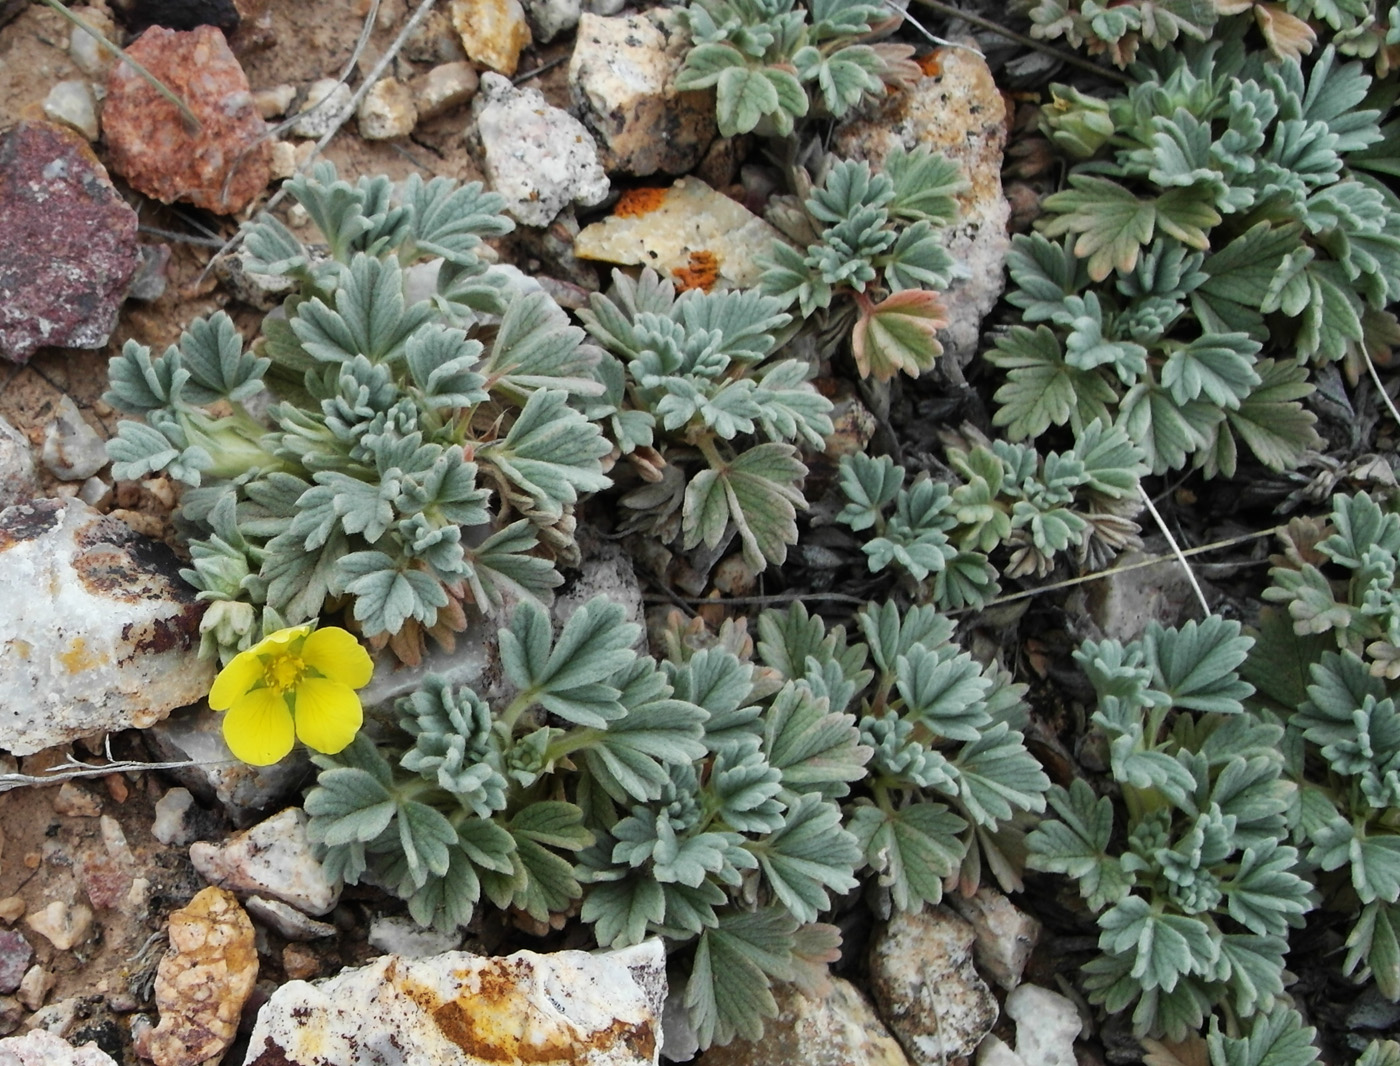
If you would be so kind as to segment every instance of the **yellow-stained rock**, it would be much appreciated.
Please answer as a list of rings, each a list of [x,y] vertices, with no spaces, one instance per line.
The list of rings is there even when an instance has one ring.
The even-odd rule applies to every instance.
[[[452,0],[450,11],[453,24],[470,59],[508,77],[515,73],[520,54],[532,41],[531,32],[520,0]]]
[[[638,189],[623,195],[610,217],[583,229],[575,239],[574,250],[576,257],[620,264],[649,266],[673,281],[689,282],[702,260],[735,287],[748,288],[757,286],[762,272],[755,257],[768,254],[772,241],[783,236],[774,227],[696,177],[682,178],[668,189]]]
[[[221,1055],[234,1038],[243,1006],[252,991],[259,970],[252,923],[231,891],[208,886],[169,918],[169,948],[160,962],[154,986],[155,1001],[160,1013],[160,1023],[150,1035],[144,1052],[159,1066],[194,1066]]]

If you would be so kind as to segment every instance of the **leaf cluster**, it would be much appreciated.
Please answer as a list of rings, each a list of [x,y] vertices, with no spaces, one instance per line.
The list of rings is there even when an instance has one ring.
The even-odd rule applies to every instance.
[[[580,496],[608,486],[601,462],[611,445],[577,404],[605,391],[594,372],[601,355],[543,292],[516,290],[477,255],[482,239],[508,231],[500,196],[438,178],[426,183],[414,177],[397,190],[386,178],[341,182],[327,163],[290,185],[328,240],[329,256],[306,247],[274,219],[260,219],[246,235],[256,271],[291,276],[300,287],[266,322],[256,355],[247,353],[225,314],[194,325],[179,344],[158,357],[132,342],[112,361],[108,402],[143,419],[123,422],[110,448],[118,478],[135,478],[162,471],[194,487],[181,502],[194,564],[184,575],[216,606],[205,618],[206,649],[228,658],[257,638],[257,615],[293,625],[344,605],[364,635],[414,661],[426,632],[446,641],[465,625],[464,604],[496,604],[523,595],[544,596],[561,580],[544,551],[567,558],[572,546],[572,509]],[[274,394],[264,417],[255,418],[244,404],[266,385]]]
[[[1028,836],[1031,868],[1070,875],[1099,924],[1099,955],[1084,967],[1090,999],[1114,1013],[1131,1009],[1135,1033],[1179,1039],[1200,1028],[1213,1007],[1223,1004],[1238,1018],[1268,1014],[1281,999],[1288,929],[1299,926],[1313,902],[1298,850],[1288,843],[1287,815],[1295,793],[1284,775],[1283,728],[1247,713],[1242,702],[1255,691],[1239,674],[1252,643],[1237,623],[1214,616],[1172,630],[1152,623],[1141,640],[1086,642],[1076,654],[1099,696],[1092,720],[1107,746],[1111,771],[1122,801],[1098,794],[1082,779],[1052,790],[1048,801],[1059,818],[1044,821]]]
[[[777,197],[769,215],[791,241],[775,240],[762,264],[761,290],[787,307],[795,304],[804,322],[810,319],[821,334],[839,341],[849,331],[852,350],[860,375],[886,381],[902,372],[914,377],[929,369],[942,349],[935,332],[947,325],[946,312],[936,292],[946,289],[958,269],[938,233],[956,218],[956,194],[966,186],[956,163],[922,146],[910,151],[895,147],[879,172],[864,160],[829,161],[821,181],[799,197]]]
[[[1218,5],[1212,0],[1131,0],[1125,3],[1106,3],[1099,0],[1038,0],[1030,12],[1032,37],[1045,40],[1064,39],[1075,48],[1084,48],[1092,55],[1107,55],[1118,67],[1125,67],[1133,60],[1142,44],[1159,49],[1173,46],[1182,38],[1207,40],[1219,16]]]
[[[801,6],[793,0],[693,0],[683,12],[693,42],[674,84],[681,92],[715,87],[718,128],[725,138],[752,132],[767,136],[789,136],[799,120],[810,115],[841,119],[867,102],[882,99],[888,87],[920,76],[909,46],[887,43],[866,43],[861,39],[887,24],[890,16],[879,4],[848,0],[809,0]]]
[[[1090,422],[1070,451],[1042,456],[1026,445],[997,441],[949,449],[949,463],[960,480],[951,484],[920,475],[907,487],[905,473],[888,456],[846,455],[840,461],[840,486],[847,502],[836,519],[856,531],[869,530],[872,536],[862,547],[872,573],[893,567],[920,585],[923,598],[943,609],[980,608],[999,592],[998,577],[1044,576],[1053,568],[1057,556],[1073,553],[1078,562],[1102,565],[1116,551],[1135,542],[1139,479],[1148,471],[1141,454],[1121,428]]]

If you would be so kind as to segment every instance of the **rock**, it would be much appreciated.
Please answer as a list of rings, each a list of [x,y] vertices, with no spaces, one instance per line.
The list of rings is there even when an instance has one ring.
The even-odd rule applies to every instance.
[[[93,906],[101,910],[119,909],[129,902],[139,908],[145,899],[135,900],[130,897],[134,879],[135,861],[120,825],[114,818],[105,815],[100,818],[101,846],[88,846],[81,851],[75,865],[78,876]]]
[[[46,427],[42,457],[45,465],[54,476],[64,481],[83,481],[108,464],[105,441],[87,422],[71,398],[65,395],[60,398],[54,418]]]
[[[470,59],[508,77],[515,74],[520,54],[532,41],[530,28],[519,0],[451,0],[449,11],[453,25],[460,36],[463,48]]]
[[[384,140],[407,136],[413,130],[418,118],[413,95],[406,85],[394,78],[384,77],[374,84],[363,97],[358,110],[358,123],[360,135],[367,140]]]
[[[253,767],[236,760],[224,741],[221,730],[222,714],[209,709],[206,702],[176,712],[148,729],[145,735],[160,759],[168,761],[188,761],[194,764],[165,771],[206,803],[218,803],[236,826],[247,827],[257,822],[264,811],[278,806],[300,786],[309,774],[309,760],[304,750],[295,750],[289,758],[267,767]]]
[[[190,845],[190,856],[196,870],[209,882],[241,895],[255,894],[281,900],[308,914],[319,915],[329,912],[339,900],[340,882],[330,883],[306,836],[307,816],[300,808],[288,808],[273,817],[249,829],[236,834],[221,845],[201,841]]]
[[[295,941],[306,941],[335,935],[338,931],[333,924],[316,921],[285,902],[254,895],[245,900],[245,907],[251,917],[272,928],[285,938]]]
[[[100,515],[79,500],[67,499],[12,506],[0,513],[0,601],[26,603],[25,611],[0,614],[0,644],[9,650],[0,660],[0,748],[22,756],[100,732],[146,727],[206,694],[214,677],[214,665],[197,657],[202,606],[178,576],[178,562],[165,546],[136,533],[117,518]]]
[[[478,77],[474,67],[469,62],[459,61],[439,65],[410,82],[419,121],[435,118],[469,101],[478,89]]]
[[[582,17],[569,68],[570,89],[575,112],[597,136],[602,163],[607,170],[647,176],[661,170],[674,175],[693,169],[716,134],[713,98],[709,91],[678,92],[673,85],[691,43],[675,12],[660,11],[647,15],[604,18],[589,14]]]
[[[82,73],[94,78],[103,78],[116,60],[116,52],[102,44],[90,33],[74,27],[70,35],[69,57]],[[117,39],[115,22],[104,8],[85,6],[70,9],[71,13],[100,34],[104,40],[113,41]]]
[[[60,900],[53,900],[44,908],[27,916],[26,923],[32,930],[43,936],[59,951],[68,951],[86,938],[92,927],[93,911],[84,904],[70,905]]]
[[[292,943],[284,946],[282,953],[282,963],[284,974],[288,980],[309,980],[320,975],[323,969],[322,961],[315,952],[301,944]]]
[[[4,419],[0,417],[0,509],[31,500],[40,492],[40,485],[30,444],[27,438]]]
[[[159,1066],[193,1066],[219,1057],[234,1039],[243,1005],[252,991],[259,970],[253,925],[232,894],[215,886],[201,890],[187,905],[171,914],[169,924],[169,947],[159,963],[154,985],[155,1003],[160,1012],[160,1023],[148,1036],[143,1057],[149,1057]]]
[[[524,7],[534,40],[540,43],[546,43],[563,33],[573,29],[579,24],[582,11],[582,0],[523,0]]]
[[[43,106],[45,117],[52,121],[72,128],[80,133],[90,142],[98,140],[100,131],[95,99],[88,81],[75,79],[57,82],[46,96]],[[76,35],[82,32],[74,30]]]
[[[73,781],[67,781],[62,784],[56,794],[52,805],[55,813],[67,817],[96,817],[101,814],[101,802],[81,785]]]
[[[98,1047],[94,1041],[75,1047],[62,1038],[42,1029],[35,1029],[20,1036],[0,1040],[0,1062],[8,1066],[117,1066],[116,1062]]]
[[[270,178],[273,182],[288,179],[295,175],[297,168],[297,145],[289,141],[276,140],[272,144],[272,155],[270,165]]]
[[[55,976],[38,963],[28,969],[21,980],[18,991],[18,1000],[31,1011],[36,1011],[41,1008],[56,982]]]
[[[601,202],[609,193],[609,181],[598,159],[596,143],[582,124],[566,112],[548,104],[542,93],[534,89],[516,89],[505,77],[489,73],[483,74],[473,108],[488,186],[506,198],[506,210],[525,226],[546,227],[562,209],[573,203],[590,206]]]
[[[654,940],[624,950],[597,954],[567,950],[543,956],[526,950],[500,959],[455,952],[419,960],[388,956],[313,984],[293,980],[278,989],[258,1014],[244,1066],[309,1066],[323,1062],[468,1066],[528,1062],[570,1062],[595,1066],[640,1066],[657,1062],[661,1008],[665,993],[665,957],[662,942]]]
[[[155,820],[152,827],[152,834],[160,843],[168,845],[181,845],[190,843],[196,839],[191,822],[186,818],[195,804],[192,794],[186,788],[176,787],[168,790],[154,805]]]
[[[944,297],[950,324],[940,334],[946,357],[965,367],[979,348],[982,320],[1004,291],[1004,263],[1010,244],[1007,226],[1011,208],[1003,193],[1000,174],[1007,133],[1005,104],[984,58],[968,48],[939,48],[924,66],[935,73],[892,95],[878,107],[840,125],[833,136],[832,151],[844,158],[867,159],[877,171],[896,144],[911,149],[922,143],[960,163],[970,187],[958,197],[960,218],[943,233],[943,241],[955,260],[968,269],[968,277],[955,282]]]
[[[994,1034],[989,1034],[978,1047],[975,1058],[976,1066],[1027,1066],[1017,1054],[1003,1041]]]
[[[8,924],[14,922],[25,913],[26,905],[23,897],[16,895],[0,898],[0,920]]]
[[[166,272],[171,255],[170,245],[162,243],[154,245],[144,244],[140,246],[141,261],[128,289],[128,298],[147,302],[156,300],[163,295],[167,286]]]
[[[188,130],[179,111],[126,63],[117,64],[108,76],[102,122],[113,169],[139,191],[165,203],[184,201],[223,215],[241,211],[268,185],[271,145],[262,138],[267,129],[253,102],[246,75],[220,32],[205,24],[186,33],[153,26],[127,47],[127,52],[185,101],[202,125],[198,132]]]
[[[397,916],[376,916],[371,922],[368,937],[368,945],[382,953],[412,959],[425,958],[455,950],[461,946],[462,938],[460,931],[444,933],[435,929],[424,929],[411,919]]]
[[[14,996],[0,996],[0,1035],[5,1035],[13,1032],[28,1013],[27,1008]],[[4,1045],[0,1044],[0,1050]]]
[[[617,15],[627,6],[628,0],[584,0],[583,7],[585,12],[600,16],[607,17]]]
[[[330,78],[314,81],[309,88],[295,123],[290,128],[290,134],[302,138],[318,140],[347,120],[352,112],[353,91],[346,85]]]
[[[431,11],[419,24],[410,36],[403,49],[404,57],[417,63],[434,64],[446,64],[462,60],[465,56],[460,36],[453,27],[450,16],[439,6]]]
[[[33,957],[32,947],[22,934],[13,930],[0,931],[0,993],[13,993],[18,989]]]
[[[635,647],[640,653],[646,650],[645,625],[645,610],[642,591],[631,558],[619,543],[598,537],[587,530],[579,530],[578,542],[582,555],[580,563],[581,575],[566,591],[556,597],[551,612],[556,628],[561,628],[578,609],[599,595],[624,607],[626,621],[637,624],[642,632]]]
[[[1187,574],[1173,556],[1164,538],[1154,535],[1145,538],[1142,550],[1130,549],[1120,554],[1111,569],[1084,590],[1083,600],[1090,618],[1107,638],[1127,642],[1138,639],[1153,620],[1169,628],[1200,617],[1200,607]],[[1127,569],[1153,557],[1161,559],[1157,565]],[[1209,587],[1202,583],[1209,597]]]
[[[973,926],[976,939],[974,948],[977,965],[1006,991],[1016,988],[1040,934],[1040,923],[1014,906],[1005,896],[990,886],[983,886],[971,897],[954,894],[949,896],[949,900],[958,913]]]
[[[97,349],[105,344],[116,322],[119,306],[139,261],[136,213],[123,201],[80,133],[45,122],[24,122],[0,139],[0,232],[4,233],[6,252],[0,259],[0,355],[22,364],[42,345]]]
[[[680,178],[670,189],[644,188],[623,193],[610,217],[584,228],[576,238],[574,252],[580,258],[630,265],[649,266],[671,279],[695,270],[699,262],[708,257],[710,271],[738,288],[756,288],[762,273],[754,258],[769,251],[773,239],[782,239],[778,230],[695,177]]]
[[[253,95],[254,105],[261,117],[267,120],[285,115],[291,106],[296,96],[296,87],[285,83],[271,88],[255,91]]]
[[[956,1058],[971,1055],[998,1017],[997,1002],[974,968],[972,947],[976,936],[972,926],[942,906],[913,913],[898,913],[876,935],[871,945],[870,968],[871,990],[882,1018],[900,1041],[914,1066],[941,1066]]]
[[[778,1018],[765,1021],[763,1037],[757,1041],[737,1040],[725,1046],[705,1051],[704,1066],[879,1066],[907,1066],[909,1062],[899,1044],[881,1022],[864,996],[848,981],[833,976],[826,996],[808,996],[789,984],[775,990],[779,1011]]]
[[[1027,1066],[1076,1066],[1074,1043],[1080,1034],[1082,1022],[1075,1003],[1063,995],[1035,985],[1025,984],[1018,987],[1006,997],[1006,1012],[1016,1023],[1016,1056]]]
[[[249,270],[247,264],[253,254],[241,243],[231,254],[221,256],[215,260],[215,273],[228,288],[233,296],[241,301],[263,310],[269,311],[279,307],[285,298],[297,288],[298,284],[291,276],[261,274]],[[274,150],[291,142],[279,142],[274,145]],[[274,154],[274,173],[278,165]]]

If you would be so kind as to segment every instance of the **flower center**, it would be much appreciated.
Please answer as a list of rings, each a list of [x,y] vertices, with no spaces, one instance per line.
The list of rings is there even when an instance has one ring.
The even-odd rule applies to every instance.
[[[287,654],[280,654],[272,657],[265,665],[264,677],[268,686],[284,693],[292,689],[300,679],[305,669],[303,662],[299,657]]]

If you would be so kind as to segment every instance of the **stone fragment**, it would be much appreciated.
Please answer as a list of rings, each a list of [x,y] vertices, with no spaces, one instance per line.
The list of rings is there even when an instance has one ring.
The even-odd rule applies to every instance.
[[[193,764],[165,771],[196,795],[203,803],[218,803],[236,826],[245,827],[257,822],[262,812],[280,804],[295,791],[306,778],[310,768],[305,752],[299,750],[280,762],[266,767],[253,767],[235,760],[221,734],[222,714],[209,709],[206,702],[176,712],[150,727],[145,734],[162,760],[187,761]],[[204,685],[206,693],[211,680]]]
[[[300,943],[291,943],[284,946],[282,953],[282,962],[284,974],[288,980],[309,980],[321,974],[323,968],[321,959],[310,949]]]
[[[202,125],[192,133],[179,111],[126,63],[117,64],[109,75],[103,113],[104,132],[113,168],[138,190],[165,203],[185,201],[222,215],[243,210],[269,182],[270,143],[260,140],[267,128],[254,105],[246,75],[219,30],[207,24],[186,32],[150,27],[126,51],[185,101]]]
[[[242,895],[254,894],[281,900],[309,914],[320,915],[329,912],[338,901],[341,885],[328,880],[306,835],[307,815],[299,808],[288,808],[271,818],[235,835],[221,845],[200,841],[191,845],[190,856],[197,871],[209,882]]]
[[[244,901],[246,909],[251,917],[272,928],[285,938],[295,941],[304,941],[333,936],[338,932],[333,924],[314,920],[285,902],[254,895]]]
[[[1018,987],[1006,997],[1006,1013],[1016,1022],[1016,1055],[1027,1066],[1076,1066],[1074,1043],[1080,1034],[1082,1022],[1074,1001],[1060,994],[1036,985],[1026,984]]]
[[[105,441],[83,417],[77,406],[69,396],[65,395],[60,398],[54,417],[46,427],[42,456],[45,465],[54,476],[64,481],[83,481],[108,464]]]
[[[531,31],[520,0],[451,0],[449,11],[453,25],[460,37],[467,56],[474,61],[508,77],[515,73],[520,54],[531,42]]]
[[[289,110],[296,95],[296,88],[289,84],[281,84],[271,88],[259,90],[253,93],[253,103],[259,114],[266,120],[282,116]]]
[[[53,809],[56,814],[68,817],[96,817],[101,814],[101,802],[81,785],[73,781],[68,781],[61,785],[56,794],[53,803]]]
[[[112,49],[101,44],[94,35],[74,27],[70,36],[69,57],[82,73],[94,78],[103,78],[116,60],[116,54]],[[115,24],[109,13],[101,7],[84,6],[69,9],[71,13],[100,34],[104,40],[115,41],[117,37]]]
[[[275,140],[272,145],[272,154],[270,164],[270,178],[274,181],[289,179],[295,175],[297,168],[297,145],[289,141]]]
[[[242,1009],[256,982],[258,963],[253,925],[231,892],[213,886],[202,890],[184,907],[171,914],[169,924],[169,947],[159,964],[154,985],[154,997],[161,1021],[149,1035],[144,1049],[157,1066],[192,1066],[219,1057],[234,1039]]]
[[[460,931],[445,933],[435,929],[424,929],[411,919],[398,916],[376,916],[371,922],[367,940],[369,946],[384,954],[414,959],[425,958],[456,950],[461,946],[462,938]]]
[[[138,265],[136,214],[119,195],[80,133],[47,122],[24,122],[0,139],[0,233],[4,234],[5,254],[0,257],[0,355],[22,364],[42,345],[97,349],[107,342],[128,284]]]
[[[602,201],[609,193],[610,183],[599,161],[596,144],[584,126],[565,111],[548,104],[542,93],[534,89],[516,89],[505,76],[489,73],[481,75],[479,91],[472,106],[483,155],[483,167],[489,186],[506,198],[506,210],[524,225],[546,227],[564,207],[575,203],[589,207]]]
[[[582,11],[582,0],[522,0],[529,24],[536,42],[546,43],[563,33],[573,29],[579,24]]]
[[[0,920],[8,924],[14,922],[25,913],[26,905],[24,899],[17,894],[0,899]]]
[[[569,82],[575,112],[597,137],[604,169],[639,175],[684,173],[695,166],[716,134],[713,98],[709,91],[678,92],[673,84],[690,46],[689,35],[679,23],[677,12],[658,10],[650,14],[608,18],[587,14],[582,17],[569,68]]]
[[[194,804],[193,796],[186,788],[176,787],[168,790],[154,805],[155,820],[152,827],[152,834],[160,843],[168,845],[181,845],[191,843],[195,838],[187,816]]]
[[[1164,538],[1154,535],[1144,538],[1143,549],[1130,549],[1120,554],[1112,570],[1086,588],[1083,599],[1090,618],[1107,638],[1127,642],[1138,639],[1153,620],[1169,628],[1200,616],[1200,608],[1188,575],[1174,559]],[[1156,565],[1136,566],[1153,557],[1163,560]],[[1212,589],[1203,585],[1209,598]]]
[[[627,6],[628,0],[584,0],[583,7],[585,12],[600,16],[607,17],[617,15]]]
[[[941,235],[955,261],[967,268],[968,276],[955,282],[944,296],[950,325],[940,333],[947,357],[964,367],[979,349],[981,322],[1004,290],[1004,262],[1011,243],[1007,229],[1011,208],[1002,190],[1001,171],[1007,132],[1005,103],[984,58],[977,51],[966,48],[940,48],[924,67],[936,72],[891,95],[873,111],[864,112],[836,128],[831,149],[842,158],[866,159],[879,171],[893,147],[925,145],[959,163],[970,186],[958,196],[959,219]]]
[[[0,417],[0,508],[29,501],[39,494],[40,485],[29,440],[8,422]]]
[[[975,970],[973,959],[974,928],[943,906],[896,914],[873,938],[870,959],[871,990],[881,1017],[900,1041],[914,1066],[943,1066],[954,1059],[971,1055],[998,1019],[997,1002]]]
[[[345,121],[352,112],[353,91],[347,86],[330,77],[313,82],[309,88],[296,120],[289,131],[292,135],[308,139],[319,139]]]
[[[907,1066],[909,1062],[899,1044],[880,1021],[873,1008],[856,987],[842,978],[832,977],[829,990],[824,996],[808,996],[790,984],[775,990],[779,1012],[777,1018],[765,1022],[763,1036],[757,1041],[740,1040],[704,1052],[704,1066],[883,1066]]]
[[[80,852],[76,864],[76,871],[92,905],[100,910],[121,909],[130,900],[134,882],[135,860],[119,823],[114,818],[105,815],[100,818],[101,841],[100,845],[89,845]]]
[[[413,93],[419,122],[435,118],[469,101],[478,89],[478,78],[475,68],[465,60],[438,65],[411,82],[410,87]]]
[[[32,947],[20,932],[13,930],[0,931],[0,993],[13,993],[18,989],[33,957]]]
[[[17,997],[21,1003],[31,1011],[37,1011],[42,1007],[49,993],[57,982],[55,976],[38,963],[28,969],[21,980],[18,990]]]
[[[577,1063],[582,1066],[650,1066],[657,1061],[661,1011],[665,993],[664,947],[655,939],[625,950],[594,954],[566,950],[544,956],[525,950],[503,958],[488,958],[457,951],[419,960],[388,956],[315,984],[293,981],[280,987],[258,1014],[244,1066],[312,1066],[317,1063],[375,1062],[388,1066],[429,1063],[439,1066],[483,1066],[487,1064],[537,1062]]]
[[[762,273],[754,258],[769,251],[773,240],[783,238],[774,227],[695,177],[685,177],[668,188],[643,188],[623,193],[610,217],[582,229],[575,241],[574,253],[580,258],[629,265],[648,266],[674,282],[681,272],[694,271],[699,260],[708,256],[715,275],[738,288],[756,288]]]
[[[92,927],[93,911],[84,904],[71,905],[60,900],[53,900],[44,908],[27,916],[26,923],[32,930],[43,936],[59,951],[68,951],[86,938]]]
[[[1023,971],[1040,935],[1040,923],[1014,906],[1006,896],[990,886],[983,886],[971,898],[952,893],[948,898],[959,914],[973,926],[975,934],[975,958],[978,966],[1008,992],[1019,985]]]
[[[74,79],[56,83],[46,97],[43,105],[45,117],[52,121],[72,128],[80,133],[90,142],[97,140],[100,132],[96,103],[90,84],[86,80]]]
[[[0,748],[22,756],[100,732],[149,726],[177,707],[188,705],[207,693],[215,672],[212,663],[197,659],[202,606],[178,576],[178,562],[166,547],[137,534],[117,518],[100,515],[76,498],[12,506],[0,513],[0,602],[25,603],[25,610],[0,613],[0,690]]]
[[[148,302],[158,299],[163,295],[167,286],[167,269],[171,255],[170,244],[140,245],[141,261],[128,289],[128,298]]]
[[[461,38],[452,25],[451,18],[440,4],[425,17],[410,35],[403,48],[404,57],[416,63],[433,64],[445,64],[459,61],[465,58]]]
[[[93,1042],[87,1042],[75,1047],[60,1037],[41,1028],[32,1030],[20,1036],[0,1040],[0,1062],[7,1066],[117,1066],[116,1062]]]
[[[365,95],[360,103],[357,114],[360,135],[367,140],[384,140],[407,136],[413,129],[418,119],[413,94],[405,84],[391,77],[384,77],[374,84]]]

